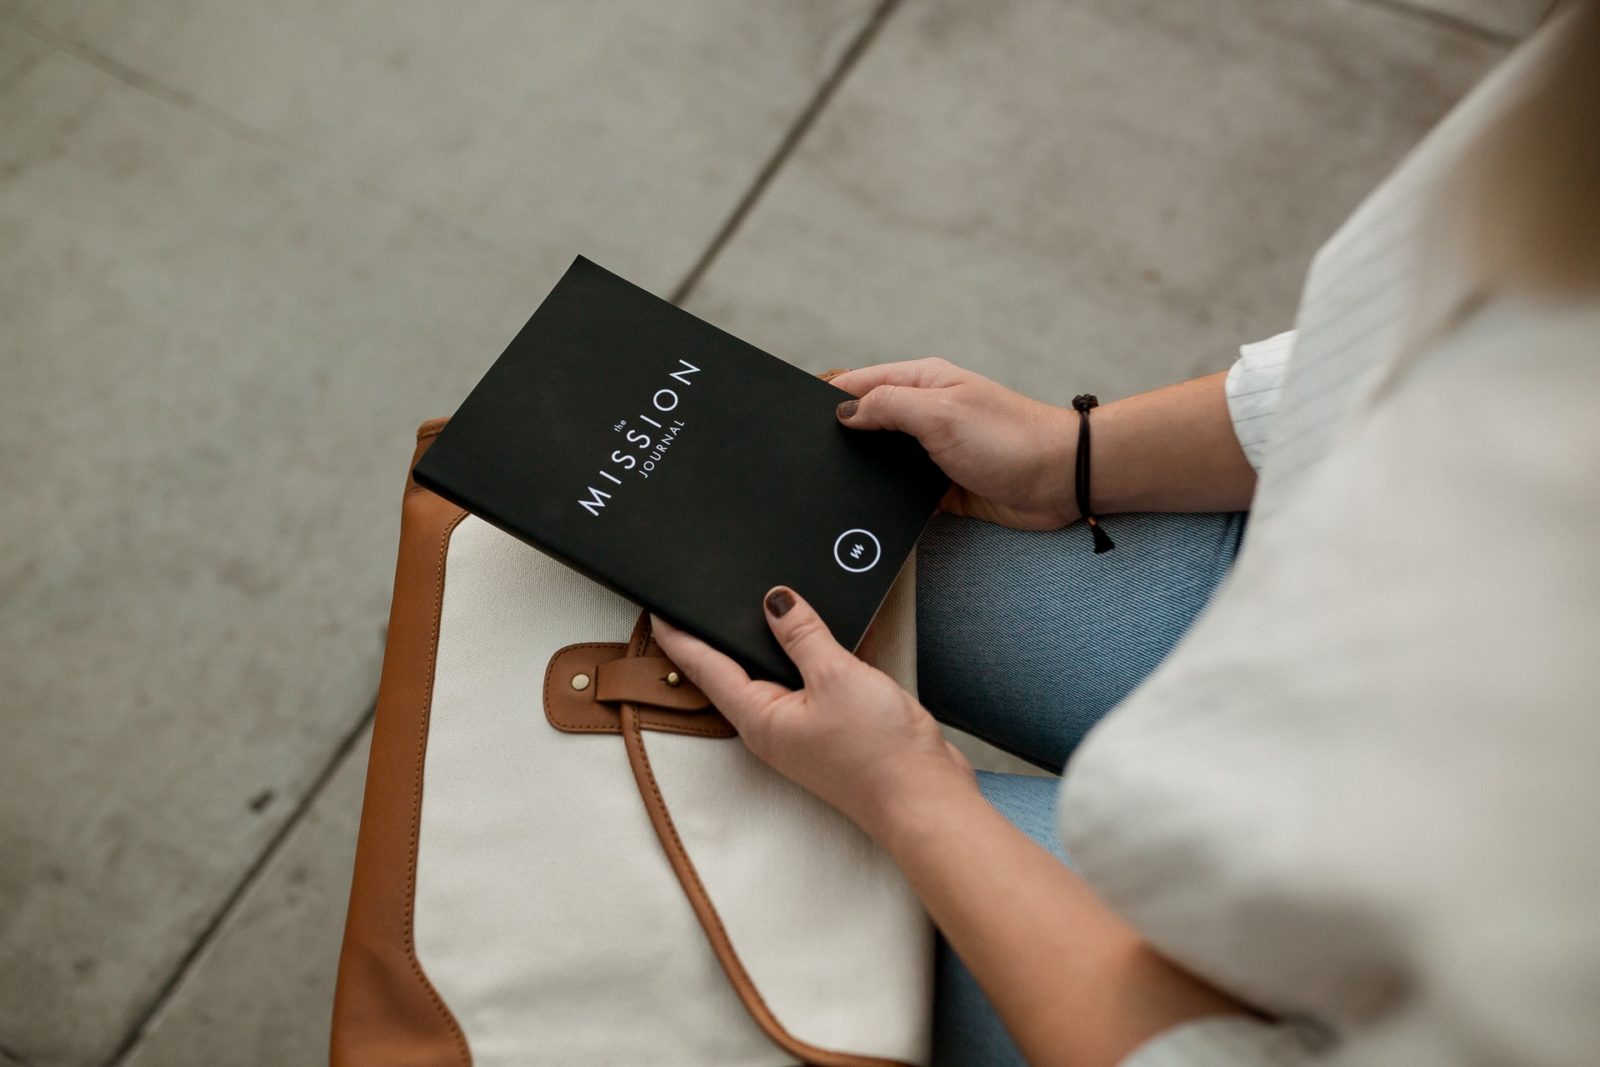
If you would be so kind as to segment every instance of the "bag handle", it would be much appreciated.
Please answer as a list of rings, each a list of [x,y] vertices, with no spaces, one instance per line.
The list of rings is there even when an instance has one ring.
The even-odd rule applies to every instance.
[[[649,710],[629,701],[621,705],[620,724],[628,760],[654,831],[723,971],[752,1019],[775,1045],[811,1067],[909,1067],[899,1061],[826,1049],[806,1042],[789,1031],[770,1008],[744,964],[679,835],[651,765],[647,745],[643,735]],[[648,613],[641,614],[627,648],[633,660],[652,660],[670,666],[670,660],[650,654],[659,651],[650,632]],[[641,673],[650,673],[660,668],[653,666]]]

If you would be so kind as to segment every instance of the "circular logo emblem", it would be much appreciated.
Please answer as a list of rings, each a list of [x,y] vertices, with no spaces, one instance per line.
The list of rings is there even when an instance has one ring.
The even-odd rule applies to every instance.
[[[865,572],[875,566],[881,556],[881,546],[877,538],[868,530],[856,528],[844,531],[837,539],[834,546],[834,554],[836,561],[844,570],[854,573]]]

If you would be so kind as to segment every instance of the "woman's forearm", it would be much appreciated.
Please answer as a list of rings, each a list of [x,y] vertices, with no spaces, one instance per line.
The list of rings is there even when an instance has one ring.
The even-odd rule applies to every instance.
[[[1082,879],[1014,827],[969,784],[957,788],[949,781],[929,781],[925,787],[904,789],[874,833],[895,858],[945,936],[976,978],[1031,1064],[1111,1065],[1120,1061],[1145,1040],[1177,1024],[1207,1015],[1244,1012],[1244,1008],[1156,954],[1136,931],[1098,899]]]
[[[1238,441],[1229,412],[1224,387],[1225,371],[1130,397],[1095,409],[1090,416],[1092,433],[1091,506],[1098,514],[1137,511],[1231,511],[1248,509],[1257,478]]]

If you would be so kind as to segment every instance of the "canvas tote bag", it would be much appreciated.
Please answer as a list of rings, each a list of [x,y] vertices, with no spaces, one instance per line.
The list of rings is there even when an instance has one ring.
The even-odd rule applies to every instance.
[[[447,1065],[873,1065],[926,1063],[930,1036],[932,926],[889,857],[846,819],[751,756],[726,722],[659,651],[637,606],[407,480],[394,594],[334,1008],[333,1067],[443,1067]],[[914,560],[901,572],[862,651],[909,689],[915,685]],[[420,428],[414,464],[444,423],[440,419]]]

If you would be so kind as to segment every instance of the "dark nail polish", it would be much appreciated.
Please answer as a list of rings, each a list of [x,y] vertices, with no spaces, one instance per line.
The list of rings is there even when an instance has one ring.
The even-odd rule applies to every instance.
[[[840,403],[837,407],[837,417],[841,419],[847,419],[853,415],[859,406],[859,399],[851,399]]]
[[[782,618],[793,606],[795,601],[791,592],[783,588],[778,588],[769,593],[765,601],[766,609],[776,618]]]

